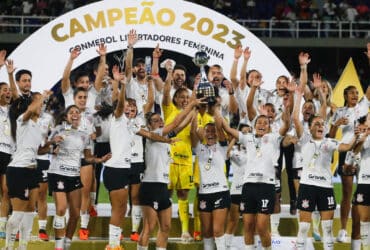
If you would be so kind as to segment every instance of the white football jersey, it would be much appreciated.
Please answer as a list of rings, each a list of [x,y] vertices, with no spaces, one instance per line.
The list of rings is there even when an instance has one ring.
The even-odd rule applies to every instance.
[[[360,167],[358,175],[358,184],[370,184],[370,136],[367,136],[367,138],[364,143],[363,146],[363,148],[361,152],[361,158]]]
[[[11,135],[11,127],[9,118],[8,113],[9,111],[8,106],[0,106],[0,152],[11,154],[13,153],[15,148],[14,141]]]
[[[86,107],[92,110],[95,110],[95,104],[98,93],[93,85],[90,85],[88,90],[88,94],[87,98]],[[63,95],[65,102],[65,108],[66,108],[71,105],[73,105],[75,104],[73,95],[74,91],[72,87],[70,87]]]
[[[247,163],[247,156],[246,147],[243,145],[234,145],[231,151],[230,152],[230,159],[231,165],[233,172],[233,176],[232,183],[230,189],[230,194],[233,195],[240,195],[242,192],[243,181],[245,168]]]

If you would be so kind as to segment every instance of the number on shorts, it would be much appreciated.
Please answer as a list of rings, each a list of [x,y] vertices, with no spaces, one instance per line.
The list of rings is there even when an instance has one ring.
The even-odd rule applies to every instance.
[[[332,196],[328,197],[327,196],[328,202],[328,204],[329,206],[334,205],[334,197]]]
[[[269,202],[269,200],[267,199],[263,199],[261,200],[262,204],[262,208],[267,208],[267,206]]]

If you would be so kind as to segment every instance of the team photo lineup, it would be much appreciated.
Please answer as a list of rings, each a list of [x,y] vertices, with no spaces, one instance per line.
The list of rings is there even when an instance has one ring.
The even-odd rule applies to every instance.
[[[312,237],[322,242],[325,250],[334,249],[334,242],[345,242],[348,217],[352,215],[351,250],[370,250],[370,88],[348,84],[342,94],[344,106],[336,106],[333,102],[333,89],[325,77],[310,70],[311,56],[306,52],[299,52],[296,62],[301,72],[295,77],[284,75],[276,76],[275,90],[264,89],[263,69],[249,68],[248,61],[256,55],[250,48],[239,45],[227,52],[234,54],[230,72],[223,72],[223,65],[207,65],[208,54],[198,50],[193,60],[200,72],[191,76],[184,62],[164,57],[165,48],[153,43],[152,53],[143,58],[135,56],[135,47],[138,41],[137,31],[133,29],[127,35],[124,54],[116,64],[107,60],[110,49],[108,44],[100,44],[96,49],[98,59],[90,72],[80,69],[72,71],[74,62],[84,51],[74,48],[63,58],[56,58],[65,66],[59,87],[35,93],[32,87],[32,72],[8,57],[6,50],[0,50],[0,67],[7,71],[8,79],[0,79],[0,182],[1,192],[0,215],[0,238],[5,239],[5,249],[14,249],[16,240],[20,250],[27,249],[36,213],[40,240],[48,241],[47,220],[47,197],[51,196],[56,208],[52,224],[56,250],[69,250],[76,230],[80,241],[89,240],[89,217],[96,217],[99,189],[107,188],[111,208],[108,231],[109,239],[105,250],[121,250],[123,233],[132,241],[137,243],[137,250],[147,250],[154,232],[156,250],[166,250],[171,229],[173,196],[177,199],[178,216],[181,224],[181,242],[203,241],[203,249],[230,250],[240,219],[242,223],[244,250],[253,250],[259,241],[263,249],[272,249],[272,237],[279,236],[282,186],[282,170],[286,172],[289,197],[289,213],[298,218],[298,232],[296,236],[296,250],[306,250],[312,223]],[[342,197],[340,208],[341,230],[333,236],[333,218],[337,206],[333,184],[334,173],[341,178]],[[121,225],[128,213],[131,218],[131,232],[122,232]],[[364,45],[364,55],[370,64],[370,43]],[[189,203],[193,204],[193,224],[190,228]],[[339,152],[337,167],[333,169],[333,154]],[[194,200],[189,200],[193,188],[195,192]],[[228,177],[231,168],[233,174],[232,181]]]

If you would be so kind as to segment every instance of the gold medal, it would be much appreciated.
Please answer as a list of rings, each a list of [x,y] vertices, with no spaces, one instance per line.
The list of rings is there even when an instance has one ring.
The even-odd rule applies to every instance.
[[[259,149],[257,150],[256,151],[256,155],[259,159],[262,155],[261,150]]]
[[[204,168],[206,169],[204,170],[208,170],[207,171],[211,169],[211,164],[207,162],[208,163],[206,163]]]
[[[4,133],[6,136],[10,136],[11,133],[10,128],[10,126],[6,123],[8,122],[4,122]]]

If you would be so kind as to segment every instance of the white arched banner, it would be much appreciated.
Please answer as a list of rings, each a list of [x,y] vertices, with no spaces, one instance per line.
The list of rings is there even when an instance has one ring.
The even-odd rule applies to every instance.
[[[218,64],[223,65],[225,76],[228,76],[234,59],[234,48],[238,43],[251,48],[252,55],[248,65],[248,69],[256,69],[262,72],[265,89],[273,89],[278,75],[289,75],[288,71],[281,62],[265,44],[245,28],[232,20],[215,11],[187,1],[175,0],[168,1],[162,0],[149,1],[127,0],[105,0],[81,7],[65,14],[50,22],[31,35],[9,55],[18,69],[30,69],[33,74],[33,90],[38,91],[51,88],[56,82],[60,80],[71,49],[77,46],[81,48],[81,54],[74,62],[73,69],[96,57],[96,46],[102,42],[106,44],[109,52],[122,50],[127,47],[126,36],[130,29],[136,29],[140,39],[134,48],[153,48],[159,43],[161,48],[193,57],[199,49],[205,50],[210,56],[209,65]],[[1,80],[8,79],[4,66],[0,73]]]

